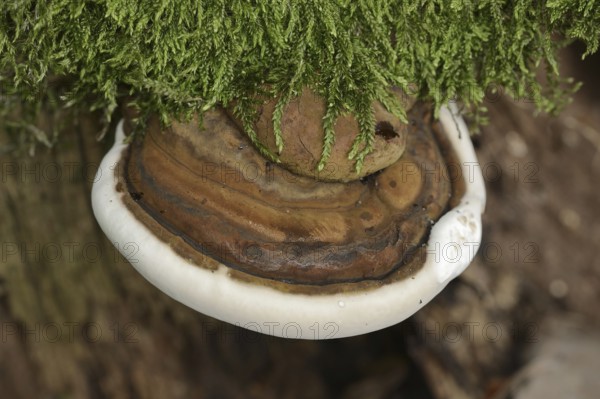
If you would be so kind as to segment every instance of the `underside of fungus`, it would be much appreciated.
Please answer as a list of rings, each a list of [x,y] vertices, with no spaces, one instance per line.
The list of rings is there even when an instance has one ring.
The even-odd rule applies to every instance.
[[[144,137],[136,137],[131,144],[123,144],[128,122],[119,124],[114,147],[103,160],[92,194],[95,214],[106,235],[121,249],[132,243],[140,249],[127,259],[151,282],[177,300],[205,314],[247,328],[282,337],[312,339],[350,336],[377,330],[402,321],[423,306],[469,264],[479,244],[481,231],[480,217],[485,201],[483,183],[466,127],[456,112],[443,107],[439,123],[432,120],[429,108],[418,104],[409,113],[410,122],[402,133],[393,128],[383,141],[401,137],[403,154],[383,169],[351,181],[339,178],[335,161],[312,177],[264,159],[224,109],[216,108],[204,114],[202,130],[196,123],[176,123],[164,130],[158,121],[151,119]]]

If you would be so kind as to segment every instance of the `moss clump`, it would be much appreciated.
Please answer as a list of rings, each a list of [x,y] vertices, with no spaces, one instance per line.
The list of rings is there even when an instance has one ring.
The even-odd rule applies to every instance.
[[[563,101],[565,92],[558,77],[556,50],[574,38],[586,42],[588,54],[597,50],[600,33],[600,1],[592,0],[339,0],[335,1],[243,0],[4,0],[0,16],[0,86],[3,92],[0,115],[4,119],[18,107],[34,110],[50,98],[59,98],[54,104],[104,110],[107,121],[121,100],[127,99],[144,113],[158,113],[165,122],[235,100],[235,112],[244,122],[247,135],[256,140],[252,127],[256,103],[266,96],[280,97],[274,119],[276,135],[284,105],[307,85],[327,100],[327,113],[323,121],[326,134],[321,165],[327,160],[334,139],[333,124],[340,113],[355,113],[361,129],[350,155],[359,165],[371,148],[374,133],[371,101],[378,100],[399,117],[405,116],[401,105],[386,89],[393,84],[437,105],[458,97],[468,106],[482,104],[488,85],[499,85],[515,96],[531,95],[541,109],[551,111]],[[544,85],[536,77],[541,64],[546,72]],[[277,136],[278,146],[285,145]]]

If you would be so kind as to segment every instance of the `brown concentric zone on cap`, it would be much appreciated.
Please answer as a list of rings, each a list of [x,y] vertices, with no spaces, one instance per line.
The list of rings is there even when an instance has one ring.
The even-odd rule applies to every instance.
[[[225,265],[232,278],[289,292],[309,294],[329,294],[370,289],[413,276],[423,265],[426,254],[425,246],[432,225],[462,194],[461,179],[451,179],[447,165],[450,161],[459,165],[432,119],[429,107],[418,105],[408,114],[411,121],[406,153],[393,165],[360,181],[341,183],[324,182],[292,174],[279,166],[266,162],[222,110],[216,109],[205,113],[202,130],[197,123],[176,123],[164,131],[156,120],[151,120],[144,137],[137,137],[125,151],[119,165],[117,189],[124,193],[122,199],[130,211],[160,239],[168,244],[183,258],[198,266],[214,271]],[[442,141],[442,152],[436,137]]]

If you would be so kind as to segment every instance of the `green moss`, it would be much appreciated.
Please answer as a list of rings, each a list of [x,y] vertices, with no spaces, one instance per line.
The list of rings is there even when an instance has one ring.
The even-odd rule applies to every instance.
[[[0,19],[0,85],[3,92],[0,115],[5,120],[18,109],[34,113],[36,108],[59,95],[56,107],[72,106],[92,110],[103,109],[107,122],[120,102],[129,101],[145,113],[158,113],[164,122],[236,100],[235,111],[244,122],[249,137],[256,139],[251,127],[257,103],[265,96],[279,96],[274,121],[278,147],[284,146],[278,125],[284,105],[307,85],[324,97],[328,103],[324,124],[326,134],[321,165],[327,160],[334,137],[332,126],[338,116],[348,112],[356,114],[361,128],[350,155],[358,165],[369,151],[373,136],[372,101],[379,100],[401,118],[404,112],[398,101],[390,97],[388,87],[398,86],[438,105],[458,97],[469,107],[481,105],[489,85],[499,85],[515,97],[532,96],[541,110],[552,111],[564,101],[565,95],[573,86],[565,88],[558,75],[556,51],[572,39],[585,41],[588,54],[597,50],[600,33],[600,0],[411,0],[401,1],[367,0],[308,1],[260,0],[249,1],[151,0],[4,0]],[[540,67],[545,69],[544,85],[537,78]]]

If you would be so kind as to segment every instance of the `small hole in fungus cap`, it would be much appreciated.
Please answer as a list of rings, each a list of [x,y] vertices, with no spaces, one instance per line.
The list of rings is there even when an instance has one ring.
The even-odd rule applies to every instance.
[[[375,128],[375,134],[382,137],[386,140],[390,140],[399,136],[398,134],[390,123],[386,121],[382,121],[378,123],[377,124]]]
[[[142,193],[144,192],[130,192],[130,194],[133,200],[137,202],[137,201],[141,200],[144,194]]]

